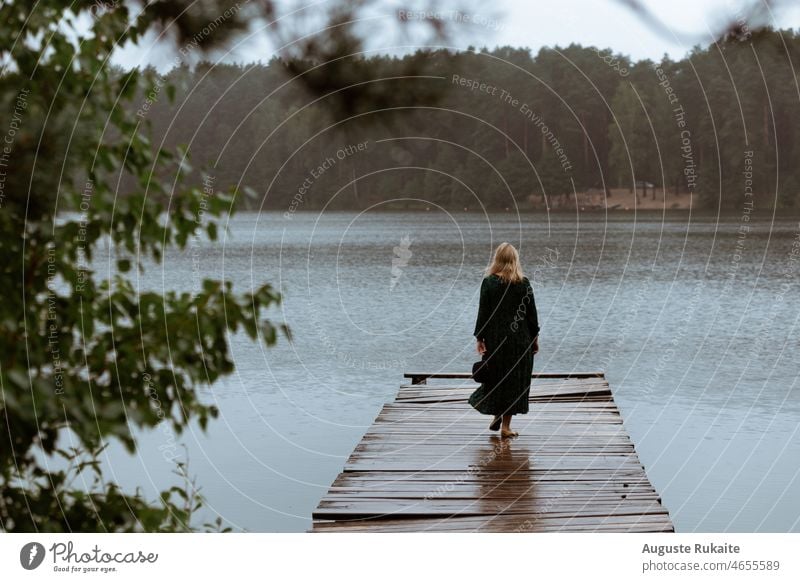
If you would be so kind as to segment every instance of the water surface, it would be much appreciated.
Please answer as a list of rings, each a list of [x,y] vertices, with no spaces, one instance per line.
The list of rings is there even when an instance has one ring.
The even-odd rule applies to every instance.
[[[196,243],[185,252],[168,254],[163,267],[152,268],[139,283],[142,287],[197,290],[202,276],[225,277],[242,291],[268,280],[279,286],[286,299],[274,317],[291,325],[296,339],[269,349],[233,337],[237,373],[203,393],[222,410],[205,435],[195,428],[184,439],[191,469],[209,502],[203,520],[219,515],[233,528],[255,531],[304,531],[310,527],[310,514],[381,407],[392,400],[406,370],[467,371],[475,356],[472,334],[482,273],[495,245],[508,240],[519,247],[527,274],[533,279],[542,332],[536,371],[604,370],[649,477],[660,492],[679,531],[800,531],[800,483],[798,479],[800,399],[797,380],[800,363],[798,260],[792,260],[792,245],[800,233],[799,219],[763,217],[747,223],[751,230],[742,235],[742,216],[718,217],[685,213],[516,215],[448,214],[434,210],[417,213],[349,212],[239,214],[221,243]],[[117,479],[126,485],[141,484],[149,496],[170,480],[171,465],[164,458],[172,437],[159,429],[143,434],[135,461],[116,449],[108,459]]]

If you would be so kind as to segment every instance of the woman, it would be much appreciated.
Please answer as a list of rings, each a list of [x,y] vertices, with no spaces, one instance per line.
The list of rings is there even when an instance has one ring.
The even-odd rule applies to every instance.
[[[477,350],[481,355],[488,350],[489,366],[493,373],[492,381],[484,383],[470,396],[469,403],[481,413],[493,415],[494,419],[489,428],[494,431],[500,429],[502,438],[518,436],[510,427],[511,419],[514,414],[526,414],[529,409],[529,394],[534,355],[538,352],[539,324],[532,287],[522,272],[517,251],[510,243],[502,243],[497,248],[491,265],[487,270],[481,286],[479,308],[474,334],[477,340]]]

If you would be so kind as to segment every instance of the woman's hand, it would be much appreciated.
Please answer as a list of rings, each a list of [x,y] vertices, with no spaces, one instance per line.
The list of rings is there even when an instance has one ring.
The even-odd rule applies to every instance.
[[[533,353],[534,355],[538,353],[539,349],[539,340],[538,335],[534,340],[532,348],[533,349]]]
[[[484,341],[480,340],[477,340],[477,352],[481,355],[483,355],[486,351],[486,347]]]

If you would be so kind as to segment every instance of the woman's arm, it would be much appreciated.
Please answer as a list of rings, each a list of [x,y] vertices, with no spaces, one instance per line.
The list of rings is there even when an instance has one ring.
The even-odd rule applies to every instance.
[[[478,341],[478,352],[482,353],[481,346],[485,351],[485,345],[484,343],[487,325],[491,314],[491,309],[489,291],[489,286],[487,278],[484,278],[481,284],[479,304],[478,313],[473,336],[474,335]]]
[[[527,291],[526,289],[525,304],[526,302],[525,313],[526,320],[531,337],[537,338],[535,344],[535,348],[538,348],[538,337],[540,329],[538,319],[538,315],[536,307],[534,293],[530,283],[526,278]]]

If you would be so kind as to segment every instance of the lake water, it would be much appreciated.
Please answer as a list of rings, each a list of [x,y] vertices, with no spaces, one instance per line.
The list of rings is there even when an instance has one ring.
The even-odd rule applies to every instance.
[[[241,290],[268,280],[281,288],[285,302],[273,315],[292,327],[296,341],[267,349],[239,337],[232,338],[237,373],[203,393],[222,410],[205,435],[194,427],[185,437],[190,467],[209,504],[197,523],[219,515],[233,528],[254,531],[304,531],[310,527],[310,514],[381,407],[394,396],[406,370],[467,371],[475,356],[472,334],[482,273],[495,245],[508,240],[519,247],[526,273],[533,279],[541,327],[541,349],[534,366],[537,371],[605,370],[640,458],[680,531],[800,531],[800,437],[799,262],[791,253],[800,231],[799,219],[762,217],[743,224],[741,216],[719,217],[685,213],[513,215],[450,214],[433,210],[419,213],[343,212],[237,215],[220,243],[198,243],[183,253],[171,253],[141,281],[142,287],[197,290],[200,276],[225,277]],[[140,485],[148,496],[170,483],[171,464],[163,459],[169,436],[157,429],[141,435],[139,451],[133,458],[115,447],[107,458],[115,477],[126,486]]]

